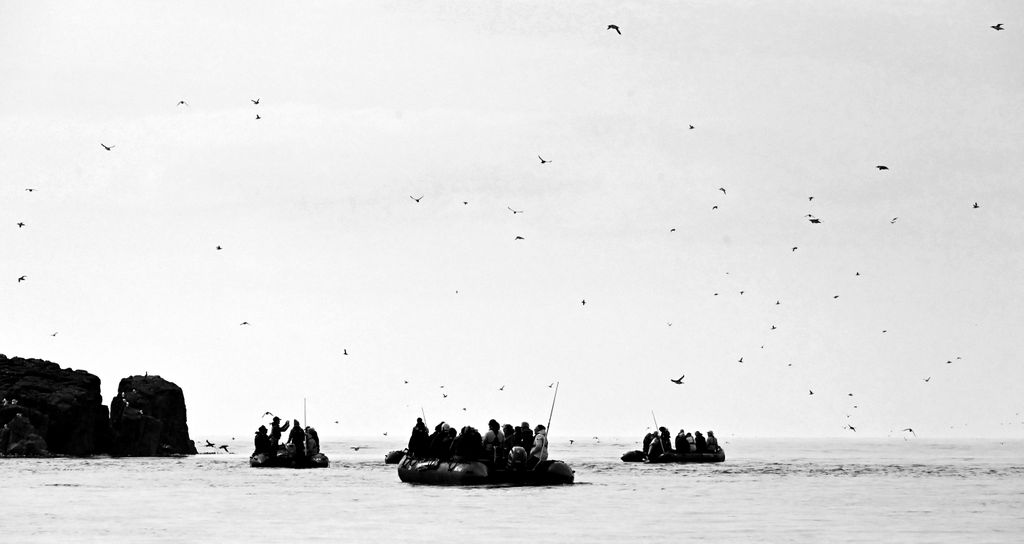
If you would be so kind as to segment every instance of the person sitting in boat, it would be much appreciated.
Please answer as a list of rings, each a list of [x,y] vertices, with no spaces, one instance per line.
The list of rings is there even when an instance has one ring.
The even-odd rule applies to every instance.
[[[466,426],[461,429],[459,434],[454,441],[452,445],[453,455],[463,459],[474,460],[481,458],[482,443],[482,439],[478,430],[470,426]]]
[[[685,436],[686,436],[684,429],[680,429],[678,433],[675,438],[675,450],[679,452],[684,453],[688,451],[688,447]]]
[[[713,431],[708,430],[707,434],[706,443],[706,447],[708,451],[714,453],[718,452],[719,448],[717,439],[714,435]]]
[[[457,437],[457,431],[446,424],[443,429],[440,447],[441,447],[440,458],[443,460],[450,460],[453,455],[453,447],[455,440]]]
[[[688,445],[687,451],[691,452],[695,452],[696,450],[695,440],[691,433],[687,433],[685,437]]]
[[[448,425],[442,421],[435,426],[435,432],[430,435],[429,450],[429,457],[439,458],[443,457],[443,442],[448,430]]]
[[[672,438],[670,433],[666,427],[659,427],[660,435],[660,440],[662,443],[662,448],[664,452],[668,452],[672,450]]]
[[[254,441],[254,446],[255,450],[253,456],[261,454],[272,455],[273,451],[271,447],[271,441],[268,435],[266,426],[261,425],[255,434]]]
[[[707,442],[705,438],[700,431],[696,431],[694,439],[695,439],[696,452],[701,453],[707,451]]]
[[[276,454],[278,450],[282,433],[288,430],[290,422],[286,422],[282,427],[280,424],[280,418],[276,416],[273,417],[269,436],[271,444],[271,451]]]
[[[293,450],[293,459],[298,460],[305,457],[305,433],[298,420],[297,419],[292,421],[292,428],[289,435],[288,444],[292,446]]]
[[[655,460],[661,456],[665,452],[662,441],[656,437],[652,439],[646,452],[647,456],[649,460]]]
[[[528,451],[532,448],[535,440],[533,431],[531,431],[529,424],[524,421],[521,425],[519,432],[519,441],[515,444],[521,446]]]
[[[408,449],[409,455],[413,457],[425,456],[429,453],[430,437],[426,426],[421,418],[417,418],[417,422],[412,431],[408,445]]]
[[[546,461],[548,456],[548,444],[545,426],[537,424],[534,434],[534,442],[530,454],[530,458],[526,467],[531,469],[541,462]]]
[[[643,440],[643,451],[645,452],[649,450],[651,443],[657,435],[654,433],[647,433]]]
[[[488,430],[483,438],[483,444],[484,454],[487,459],[492,462],[498,460],[503,448],[505,437],[498,423],[495,419],[491,419],[488,423]]]
[[[510,424],[504,424],[502,427],[504,438],[504,443],[502,447],[502,452],[501,454],[503,458],[506,458],[514,443],[515,428]]]
[[[317,431],[313,427],[307,426],[305,430],[306,439],[305,443],[306,449],[305,447],[306,454],[310,459],[320,453],[319,439]]]

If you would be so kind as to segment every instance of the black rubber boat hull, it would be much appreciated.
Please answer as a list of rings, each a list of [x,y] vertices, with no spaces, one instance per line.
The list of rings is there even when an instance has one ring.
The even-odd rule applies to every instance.
[[[385,455],[385,464],[398,464],[402,460],[406,453],[406,450],[395,450],[390,452]]]
[[[653,464],[662,464],[673,463],[677,464],[694,463],[716,463],[725,461],[725,453],[723,449],[719,448],[718,452],[690,452],[684,453],[673,451],[663,454],[657,458],[652,460],[648,459],[642,451],[636,450],[628,452],[622,455],[621,460],[625,462],[643,462]]]
[[[416,459],[405,456],[398,465],[398,474],[401,481],[414,484],[467,486],[472,485],[510,485],[533,486],[565,485],[574,483],[574,471],[564,462],[555,460],[539,463],[535,469],[511,470],[492,470],[484,463],[477,461],[440,461],[436,459]]]
[[[261,454],[250,456],[250,466],[254,468],[327,468],[329,465],[329,459],[324,453],[318,453],[310,459],[302,459],[299,463],[295,463],[290,455],[280,455],[272,457],[266,454]]]

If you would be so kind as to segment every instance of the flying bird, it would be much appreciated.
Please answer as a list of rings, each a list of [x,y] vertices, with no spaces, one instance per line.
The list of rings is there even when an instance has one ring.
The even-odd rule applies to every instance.
[[[797,246],[793,246],[791,249],[792,252],[795,252],[798,248]]]
[[[517,235],[514,239],[515,240],[525,240],[525,238]]]
[[[975,202],[972,207],[973,209],[977,209],[980,208],[980,207],[978,203],[979,202]]]
[[[270,416],[274,417],[274,414],[270,413],[272,412],[267,411],[262,417]]]
[[[19,283],[26,280],[28,276],[22,275],[17,280]]]
[[[443,398],[447,398],[448,396],[448,395],[444,393],[442,394]]]
[[[507,210],[508,208],[515,216],[515,214],[524,213],[524,211],[522,210],[517,210],[513,209],[509,206],[507,206]]]
[[[879,170],[888,170],[889,168],[887,166],[883,165],[876,165],[876,168]]]
[[[712,208],[712,210],[717,210],[718,208],[717,204],[716,206],[715,204]]]
[[[352,446],[349,448],[353,450],[353,451],[357,451],[366,446]]]
[[[1000,23],[996,24],[989,27],[997,31],[1001,31],[1004,30],[1003,25],[1003,23]]]
[[[721,188],[717,189],[724,193],[722,194],[727,194],[726,189],[723,187],[719,187]]]
[[[932,377],[928,377],[923,380],[926,383],[930,382],[931,378]]]
[[[230,454],[231,453],[228,449],[228,445],[222,445],[218,448],[224,450],[225,452]]]
[[[621,36],[621,32],[618,26],[613,24],[609,24],[606,29],[615,30]],[[998,29],[1001,30],[1001,29],[1002,28]]]
[[[23,228],[26,224],[22,222],[18,222],[17,225],[19,228]]]
[[[247,321],[244,321],[240,323],[240,326],[246,326],[251,324]]]
[[[548,388],[553,388],[554,384],[554,382],[550,383],[552,384],[549,384]]]
[[[739,363],[743,363],[743,357],[740,357],[738,360]]]
[[[55,332],[50,335],[53,337],[57,336],[58,332]]]
[[[260,98],[254,99],[256,100],[250,99],[250,100],[254,105],[258,105],[259,104],[261,99]]]
[[[895,217],[890,220],[891,225],[892,224],[894,224],[898,219],[898,217]]]
[[[33,188],[26,188],[25,191],[29,192],[33,192],[37,189]]]
[[[180,99],[176,105],[178,106],[182,106],[182,105],[186,106],[190,106],[189,105],[186,101]]]
[[[683,384],[683,380],[685,376],[685,374],[683,375],[681,375],[680,378],[676,379],[670,379],[670,381],[676,384]]]
[[[347,348],[343,348],[343,354],[344,356],[348,356],[349,354],[347,352]]]
[[[772,325],[770,330],[775,330],[778,328],[774,325]]]
[[[421,197],[414,197],[410,195],[410,198],[414,200],[415,202],[419,203],[420,201],[424,196],[424,195],[419,196]]]
[[[814,197],[815,196],[809,196],[808,199],[809,201],[813,201]]]
[[[538,155],[538,159],[540,160],[541,164],[544,164],[552,162],[551,160],[546,160],[542,158],[542,157]]]
[[[817,218],[810,218],[809,221],[813,224],[820,224],[821,222],[821,220]]]
[[[262,117],[258,114],[256,114],[255,120],[260,120],[261,118]]]
[[[814,394],[813,390],[809,390],[809,396],[814,395]]]
[[[219,251],[223,249],[222,246],[218,245],[216,247],[216,251],[217,249]]]
[[[114,145],[108,146],[102,143],[100,143],[100,144],[105,150],[110,151],[115,147],[117,147]]]
[[[216,447],[216,445],[208,440],[206,440],[206,442],[205,447],[209,447],[211,448]]]
[[[916,433],[914,432],[912,428],[905,428],[900,430],[902,431],[900,432],[909,432],[915,436],[916,438]]]
[[[502,385],[499,389],[499,391],[503,391],[505,387],[505,385]]]
[[[851,425],[846,425],[846,427],[844,427],[854,432],[856,432],[856,428]]]

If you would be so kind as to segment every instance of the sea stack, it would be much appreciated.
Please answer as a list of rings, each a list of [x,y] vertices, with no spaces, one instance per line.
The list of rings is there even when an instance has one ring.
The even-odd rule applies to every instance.
[[[197,453],[194,443],[189,437],[185,403],[182,390],[177,385],[158,376],[136,376],[123,378],[119,383],[117,394],[110,404],[110,425],[113,435],[110,453],[116,456],[142,456],[187,455]]]
[[[0,406],[0,429],[5,423],[8,427],[7,451],[2,454],[30,456],[51,454],[86,456],[105,452],[108,446],[109,432],[107,409],[102,403],[99,377],[81,370],[62,369],[58,364],[38,359],[9,358],[0,353],[0,398],[7,400],[6,404]]]

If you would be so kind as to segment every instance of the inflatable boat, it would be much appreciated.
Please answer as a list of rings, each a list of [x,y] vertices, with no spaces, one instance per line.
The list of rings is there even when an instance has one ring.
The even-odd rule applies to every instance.
[[[385,455],[385,464],[398,464],[406,454],[406,450],[395,450],[390,452]]]
[[[670,451],[659,456],[653,459],[648,459],[644,452],[637,450],[631,451],[626,453],[621,456],[621,460],[625,462],[666,463],[716,463],[725,461],[725,454],[723,449],[719,448],[714,452],[686,452]]]
[[[497,469],[483,462],[458,459],[448,461],[431,458],[422,459],[404,456],[398,464],[398,474],[401,481],[409,483],[433,485],[503,485],[536,486],[572,484],[574,480],[574,472],[566,463],[556,460],[542,461],[534,468]]]
[[[329,458],[321,452],[309,458],[304,457],[297,459],[294,458],[294,454],[282,446],[276,455],[270,455],[265,453],[255,454],[250,457],[250,466],[256,468],[327,468],[329,465]]]

